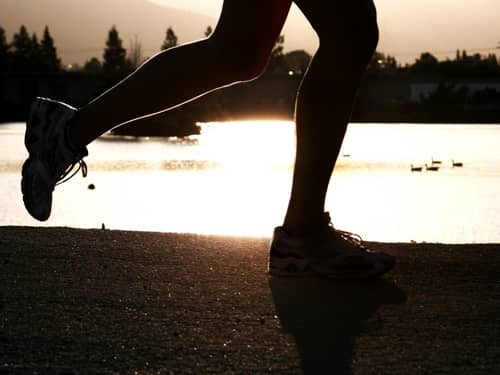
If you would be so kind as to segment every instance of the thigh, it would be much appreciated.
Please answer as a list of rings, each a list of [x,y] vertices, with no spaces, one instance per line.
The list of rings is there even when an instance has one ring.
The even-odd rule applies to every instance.
[[[252,49],[258,48],[264,51],[271,51],[287,17],[292,0],[251,0],[247,1],[235,0],[224,0],[220,18],[212,36],[215,40],[224,42],[221,44],[242,48],[249,47]]]
[[[375,6],[372,0],[293,0],[295,4],[299,7],[318,35],[321,40],[334,38],[338,41],[348,35],[366,35],[367,31],[372,32],[376,27],[376,11]]]

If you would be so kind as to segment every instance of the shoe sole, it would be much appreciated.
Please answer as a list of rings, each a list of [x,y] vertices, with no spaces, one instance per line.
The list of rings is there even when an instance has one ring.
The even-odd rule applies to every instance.
[[[48,191],[48,185],[39,181],[40,179],[36,176],[40,176],[40,168],[41,162],[38,160],[29,158],[23,165],[22,172],[21,187],[24,205],[31,216],[40,221],[46,221],[49,217],[51,212],[52,194],[46,192],[45,205],[41,205],[39,200],[37,203],[34,198],[35,194],[34,190],[36,186],[44,186]]]
[[[377,278],[390,271],[395,267],[395,260],[386,264],[379,261],[380,267],[375,266],[370,270],[366,272],[361,272],[355,273],[350,270],[334,273],[336,272],[323,272],[310,267],[310,262],[305,259],[300,260],[294,259],[281,259],[279,260],[271,260],[269,266],[268,272],[271,276],[280,277],[296,278],[315,277],[326,278],[340,280],[356,280]],[[278,265],[275,263],[282,263]]]
[[[52,194],[46,181],[48,174],[42,160],[42,153],[41,146],[44,141],[44,136],[48,125],[48,121],[53,111],[57,109],[55,105],[50,108],[43,108],[44,103],[55,102],[47,99],[37,98],[30,108],[28,121],[27,122],[24,142],[29,155],[28,159],[24,163],[22,169],[21,189],[23,196],[23,202],[28,212],[36,219],[40,221],[46,221],[49,217],[51,212]],[[43,200],[35,199],[37,189],[40,194],[42,189],[45,190],[43,194],[47,196]]]

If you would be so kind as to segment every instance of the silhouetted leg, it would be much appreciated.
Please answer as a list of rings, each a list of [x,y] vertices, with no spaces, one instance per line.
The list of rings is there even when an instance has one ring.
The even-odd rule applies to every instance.
[[[225,0],[219,22],[212,35],[208,38],[161,52],[151,58],[128,77],[81,109],[71,125],[70,135],[75,146],[85,146],[99,136],[118,125],[131,120],[174,107],[217,88],[240,81],[250,80],[258,76],[266,66],[268,58],[289,11],[291,0],[255,0],[244,2],[237,0]]]
[[[315,229],[323,220],[325,198],[330,178],[344,137],[356,90],[366,66],[374,51],[378,40],[378,33],[375,8],[371,0],[334,0],[330,1],[318,0],[295,0],[319,36],[320,46],[309,67],[300,89],[296,105],[296,118],[297,148],[291,197],[283,228],[292,234],[303,234]]]

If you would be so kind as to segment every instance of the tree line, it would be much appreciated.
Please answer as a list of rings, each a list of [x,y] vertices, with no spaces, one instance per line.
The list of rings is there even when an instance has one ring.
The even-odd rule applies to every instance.
[[[0,25],[0,72],[5,73],[55,73],[67,70],[62,64],[57,52],[53,38],[47,25],[44,30],[43,36],[40,42],[36,33],[30,34],[26,26],[22,25],[17,33],[13,35],[12,41],[7,41],[5,30]],[[128,51],[125,47],[116,26],[112,26],[108,33],[102,55],[102,60],[94,56],[87,60],[82,67],[72,66],[72,69],[86,73],[111,77],[118,77],[129,73],[139,66],[145,59],[142,49],[142,45],[137,36],[132,39]],[[166,30],[164,39],[159,50],[164,50],[178,46],[178,37],[170,25]],[[272,53],[272,61],[279,61],[283,55],[283,49],[284,37],[280,36]],[[296,53],[293,59],[296,63],[300,61],[305,70],[311,56],[304,52],[300,58]],[[204,32],[206,38],[213,32],[212,26],[207,26]]]
[[[468,77],[485,78],[500,78],[500,66],[498,58],[495,54],[482,55],[477,53],[470,55],[465,51],[457,50],[455,58],[451,59],[440,60],[430,52],[424,52],[411,64],[402,65],[392,56],[377,51],[373,56],[369,65],[369,70],[379,72],[399,73],[430,77],[464,78]],[[57,73],[65,70],[57,53],[54,41],[47,25],[44,30],[40,41],[35,32],[31,35],[23,24],[14,35],[11,42],[7,41],[4,29],[0,25],[0,72],[27,73]],[[140,40],[135,35],[127,51],[116,27],[112,26],[108,33],[103,51],[102,58],[92,57],[76,70],[91,74],[115,77],[126,75],[135,69],[145,60]],[[279,36],[271,55],[268,71],[286,74],[291,72],[301,74],[305,72],[311,58],[307,52],[300,50],[284,53],[284,36]],[[166,30],[164,39],[159,50],[172,48],[178,45],[178,37],[170,25]],[[208,37],[214,30],[208,25],[203,34]]]
[[[7,41],[4,28],[0,27],[0,72],[32,72],[53,73],[61,70],[61,61],[57,55],[57,51],[53,39],[47,26],[45,28],[41,40],[39,40],[36,34],[29,35],[27,28],[23,24],[18,32],[14,34],[13,39],[10,44]]]
[[[65,70],[58,55],[53,38],[47,25],[44,30],[40,41],[36,33],[30,34],[26,26],[21,24],[19,31],[14,34],[11,42],[7,41],[5,29],[0,26],[0,72],[13,73],[57,73]],[[108,33],[103,52],[102,60],[96,57],[92,57],[86,61],[83,67],[78,69],[84,72],[95,74],[116,75],[127,73],[139,66],[145,59],[143,55],[141,43],[136,35],[130,44],[129,51],[124,47],[123,42],[116,27],[112,26]],[[178,38],[170,25],[166,31],[165,39],[161,45],[161,51],[178,45]],[[206,36],[210,35],[212,29],[209,25],[205,32]]]
[[[429,52],[424,52],[416,59],[414,63],[405,65],[399,64],[393,56],[383,54],[376,51],[369,65],[369,69],[429,78],[434,79],[477,78],[500,78],[500,62],[496,55],[492,53],[486,55],[482,55],[478,53],[473,54],[469,54],[464,50],[457,50],[454,59],[447,58],[443,60],[439,60],[436,56]]]

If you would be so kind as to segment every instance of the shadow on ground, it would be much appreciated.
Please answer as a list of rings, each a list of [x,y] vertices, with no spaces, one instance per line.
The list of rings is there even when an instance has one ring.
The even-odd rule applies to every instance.
[[[293,335],[301,358],[301,365],[305,374],[351,374],[355,342],[356,337],[368,330],[378,330],[382,328],[384,318],[376,312],[383,304],[403,304],[406,299],[405,293],[392,282],[384,280],[378,280],[355,282],[338,282],[333,280],[309,279],[298,279],[270,278],[270,286],[278,316],[285,331]]]

